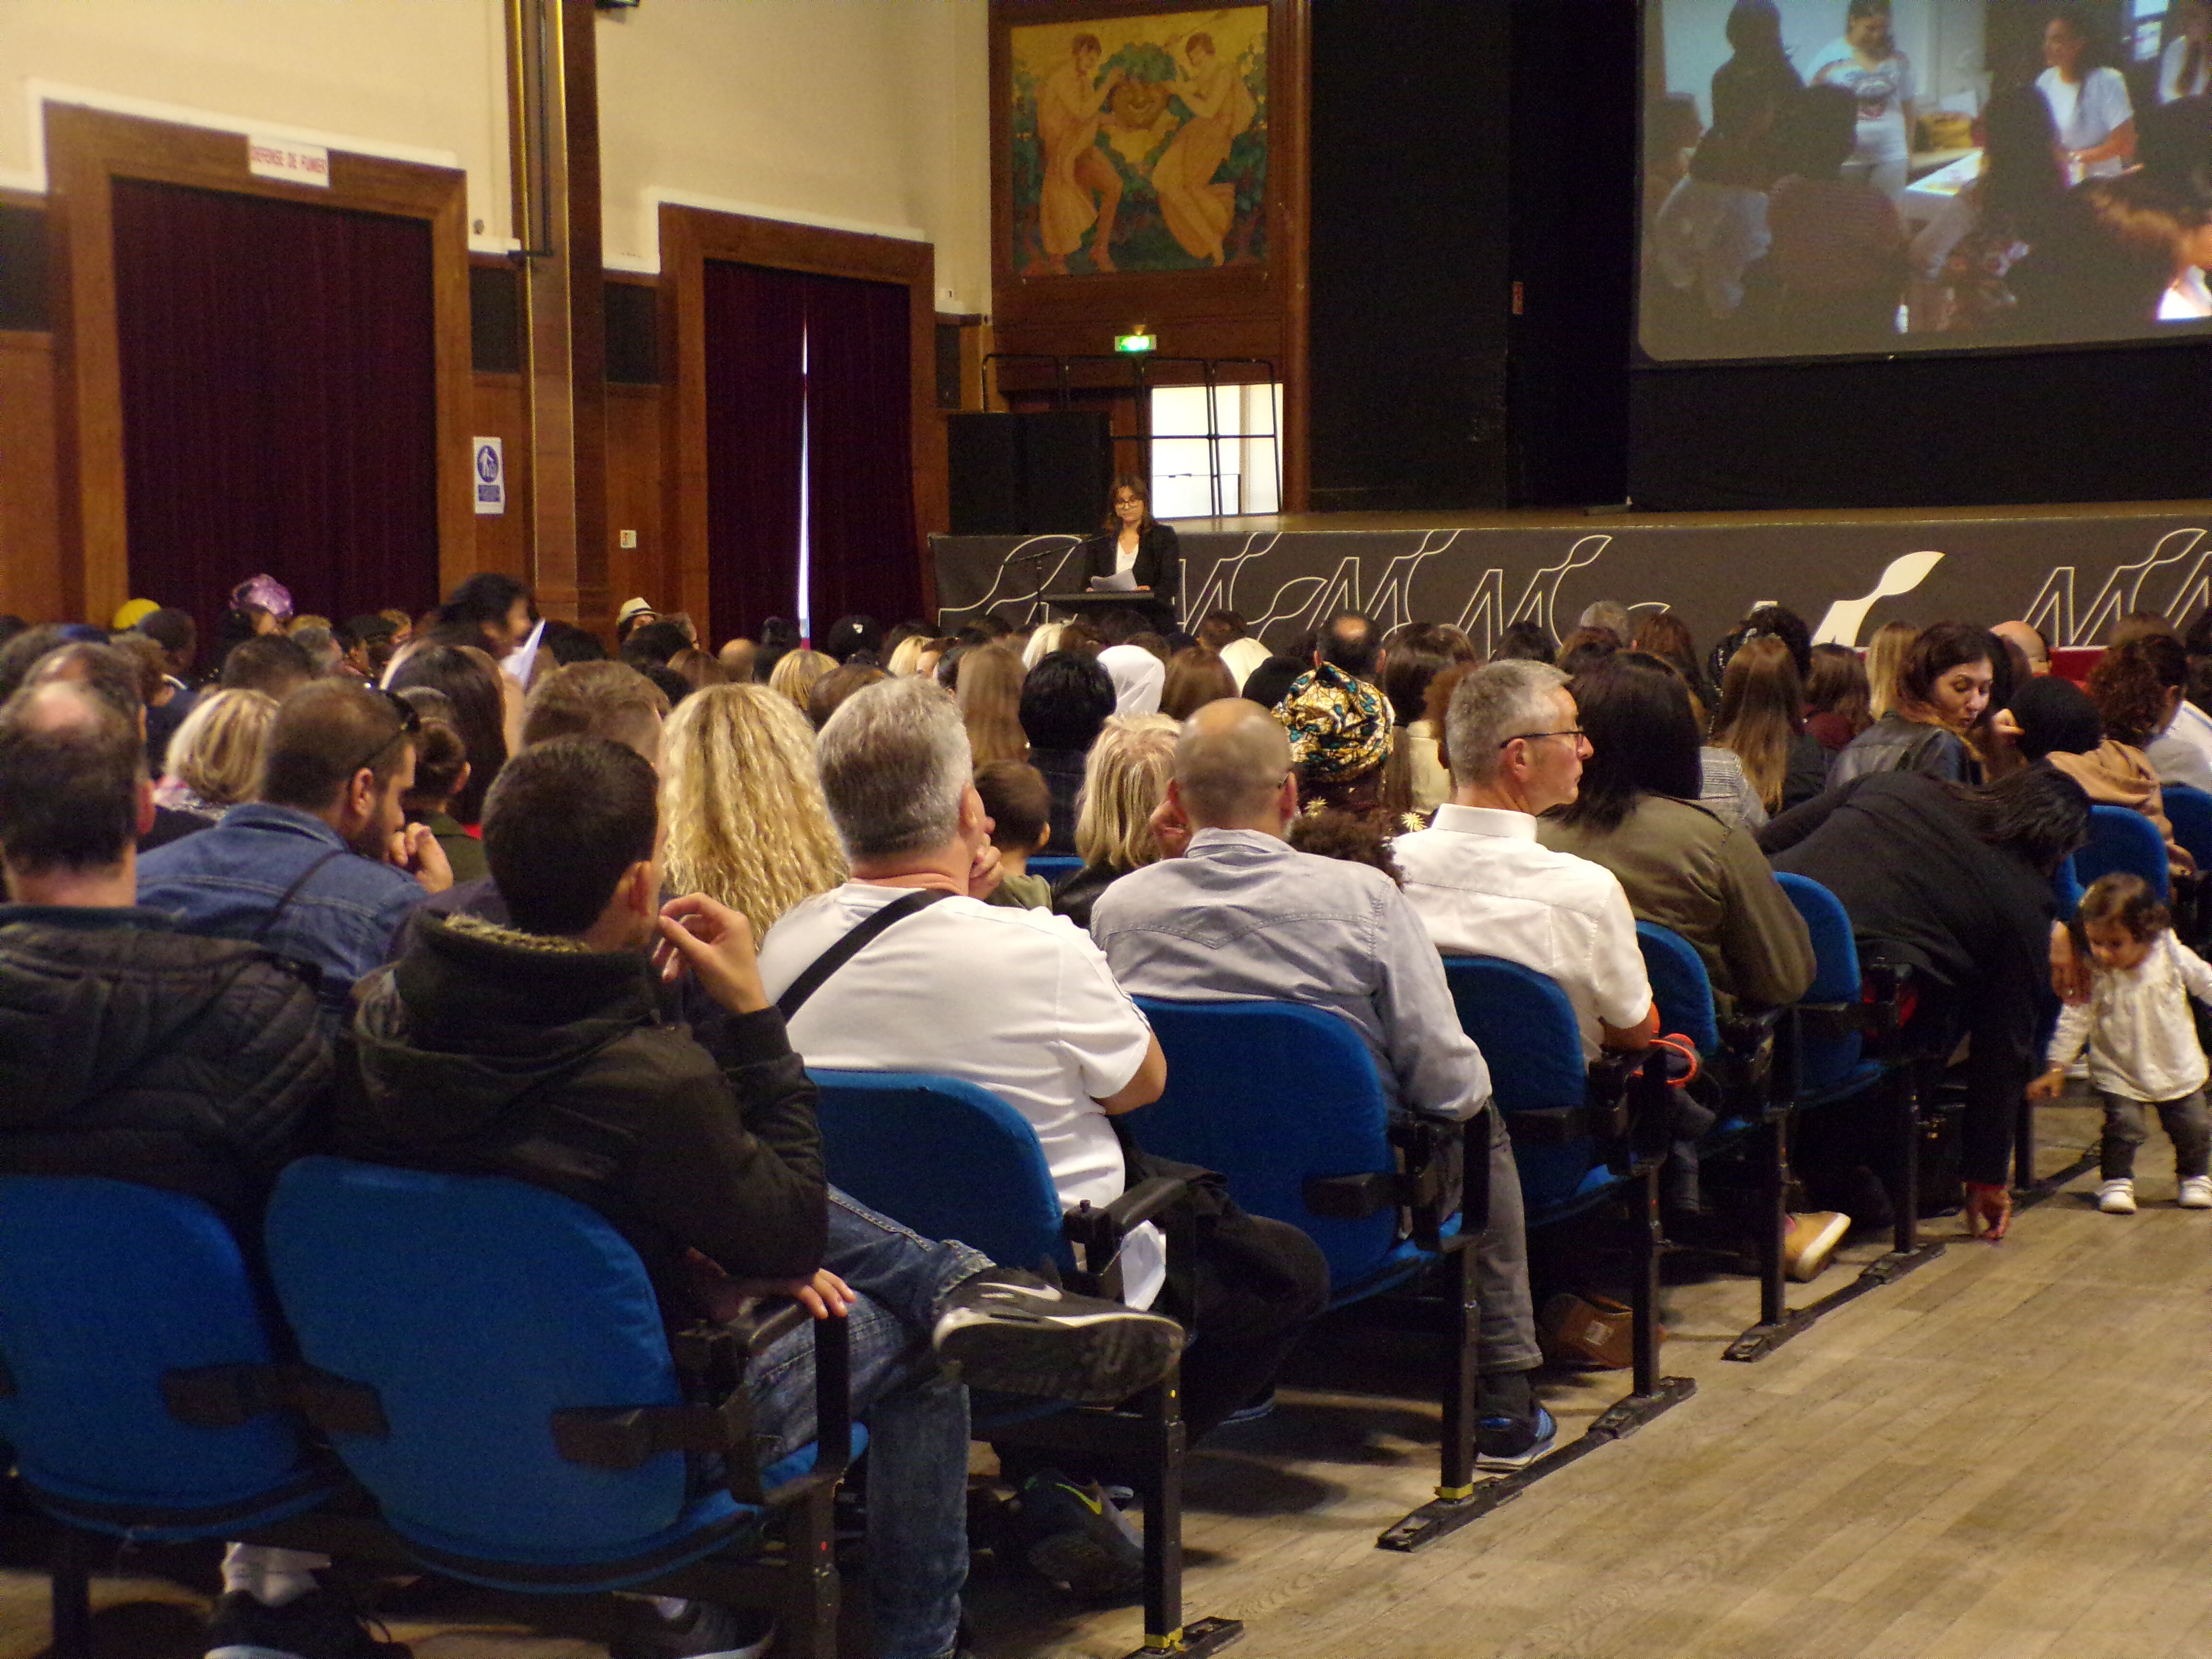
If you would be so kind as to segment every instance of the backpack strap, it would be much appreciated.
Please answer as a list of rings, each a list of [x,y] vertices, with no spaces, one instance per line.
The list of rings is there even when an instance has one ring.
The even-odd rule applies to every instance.
[[[334,860],[346,855],[346,849],[328,850],[305,868],[280,897],[277,902],[255,931],[251,942],[260,945],[297,896],[318,872]]]
[[[860,921],[814,961],[785,990],[776,1005],[787,1023],[823,982],[888,928],[936,902],[955,896],[941,888],[914,890],[884,905]]]

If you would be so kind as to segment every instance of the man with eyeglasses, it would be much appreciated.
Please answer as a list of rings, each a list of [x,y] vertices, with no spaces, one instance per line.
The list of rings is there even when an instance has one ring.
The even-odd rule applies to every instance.
[[[1537,841],[1537,816],[1576,799],[1588,744],[1564,672],[1546,664],[1516,660],[1493,663],[1462,678],[1454,690],[1445,719],[1444,744],[1455,787],[1454,799],[1438,808],[1431,828],[1399,837],[1393,848],[1405,880],[1404,892],[1439,951],[1482,954],[1513,961],[1554,980],[1569,998],[1580,1025],[1585,1060],[1597,1058],[1602,1048],[1643,1050],[1657,1031],[1657,1018],[1628,900],[1618,878],[1600,864],[1541,847]]]
[[[427,826],[407,826],[400,801],[413,782],[418,716],[404,701],[356,683],[323,679],[301,689],[283,702],[270,728],[258,799],[231,809],[221,824],[148,854],[138,867],[138,903],[172,915],[185,932],[251,942],[319,970],[318,999],[326,1034],[335,1035],[346,1012],[354,981],[389,958],[398,933],[417,905],[453,882],[448,864]]]

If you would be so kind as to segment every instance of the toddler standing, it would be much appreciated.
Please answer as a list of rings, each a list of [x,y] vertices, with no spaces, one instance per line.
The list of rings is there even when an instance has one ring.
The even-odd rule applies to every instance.
[[[2081,899],[2079,914],[2093,958],[2092,994],[2087,1003],[2063,1008],[2048,1049],[2045,1073],[2027,1091],[2031,1100],[2052,1099],[2063,1091],[2066,1070],[2087,1044],[2089,1076],[2106,1108],[2098,1207],[2107,1214],[2135,1213],[2133,1166],[2136,1152],[2146,1137],[2146,1109],[2155,1109],[2174,1147],[2181,1208],[2212,1209],[2212,1127],[2203,1096],[2208,1067],[2187,1001],[2191,996],[2212,1006],[2212,967],[2172,937],[2168,912],[2137,876],[2112,873],[2094,882]]]

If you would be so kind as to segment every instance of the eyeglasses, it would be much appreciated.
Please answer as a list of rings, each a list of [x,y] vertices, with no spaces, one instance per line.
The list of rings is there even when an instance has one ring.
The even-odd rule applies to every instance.
[[[375,761],[401,738],[419,734],[422,729],[422,717],[413,704],[398,694],[386,688],[371,688],[388,702],[400,722],[399,732],[380,742],[358,762],[344,769],[341,776],[349,780],[363,769],[371,768]]]
[[[1550,738],[1565,738],[1580,742],[1588,741],[1588,733],[1579,727],[1559,731],[1519,734],[1505,739],[1496,746],[1501,750],[1516,741],[1533,741]]]

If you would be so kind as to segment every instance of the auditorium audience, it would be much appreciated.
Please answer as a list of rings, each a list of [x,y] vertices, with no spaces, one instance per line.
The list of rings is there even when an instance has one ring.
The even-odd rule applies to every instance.
[[[767,681],[770,689],[791,702],[803,714],[814,686],[840,665],[832,659],[821,652],[802,648],[787,651],[779,658]]]
[[[1524,659],[1553,664],[1557,653],[1557,646],[1547,628],[1541,622],[1528,619],[1511,623],[1499,636],[1492,659]]]
[[[1966,740],[1988,710],[2001,647],[1985,630],[1960,623],[1939,623],[1917,634],[1902,652],[1889,704],[1875,723],[1838,755],[1829,776],[1833,785],[1877,771],[1907,770],[1960,782],[1977,782],[1981,777],[1981,764]],[[1877,706],[1881,702],[1877,678]]]
[[[1795,1001],[1811,981],[1815,964],[1805,923],[1774,881],[1752,830],[1696,804],[1702,781],[1697,733],[1686,690],[1677,676],[1629,659],[1603,664],[1569,686],[1591,750],[1575,799],[1538,821],[1537,834],[1544,847],[1601,864],[1617,877],[1637,917],[1669,927],[1698,951],[1711,981],[1717,1006],[1725,1018],[1736,1000],[1771,1006]]]
[[[1030,747],[1030,760],[1045,777],[1052,795],[1051,827],[1054,839],[1064,851],[1074,848],[1079,802],[1090,750],[1115,708],[1115,692],[1109,672],[1087,653],[1055,650],[1042,657],[1024,678],[1018,715]]]
[[[1030,748],[1018,716],[1025,674],[1018,653],[1004,645],[995,644],[975,648],[963,656],[957,672],[957,699],[977,766],[998,761],[1026,761]]]
[[[562,737],[526,749],[505,771],[488,805],[485,847],[512,925],[429,917],[414,930],[405,957],[365,987],[356,1028],[360,1085],[340,1093],[337,1144],[346,1153],[402,1165],[507,1176],[553,1188],[599,1210],[639,1249],[671,1321],[730,1317],[746,1294],[796,1295],[820,1316],[850,1320],[854,1403],[872,1431],[868,1580],[881,1650],[916,1659],[953,1650],[964,1576],[967,1407],[964,1389],[915,1352],[927,1340],[974,1383],[1037,1393],[1038,1373],[1012,1365],[1006,1315],[1022,1317],[1031,1345],[1048,1329],[1061,1344],[1068,1396],[1115,1398],[1158,1376],[1178,1340],[1165,1322],[1091,1301],[1039,1297],[1029,1274],[1004,1273],[964,1246],[921,1242],[826,1188],[811,1086],[769,999],[744,917],[702,895],[663,903],[654,775],[632,750],[604,739]],[[746,1374],[766,1462],[808,1438],[813,1392],[811,1333],[782,1336]],[[692,1638],[692,1651],[728,1650],[766,1638],[765,1619],[695,1603],[674,1610],[647,1602],[633,1609],[637,1619]],[[655,960],[696,978],[728,1016],[708,1041],[660,1018]],[[1108,1344],[1065,1322],[1079,1309],[1127,1343],[1119,1366],[1102,1363]]]
[[[1827,757],[1839,752],[1872,724],[1871,696],[1866,667],[1858,653],[1845,646],[1825,644],[1811,647],[1812,669],[1805,685],[1806,709],[1805,731],[1817,740]]]
[[[27,687],[55,681],[81,684],[89,693],[100,698],[144,735],[147,713],[141,694],[146,676],[142,664],[128,653],[105,644],[76,639],[56,646],[22,665],[21,684]],[[204,818],[156,804],[151,825],[139,836],[137,849],[141,855],[206,828]]]
[[[2051,982],[2051,878],[2061,862],[2087,841],[2089,803],[2076,783],[2047,767],[2031,766],[1996,783],[1971,787],[1907,769],[1862,775],[1771,822],[1759,838],[1777,869],[1808,876],[1833,891],[1850,917],[1863,961],[1902,963],[1911,969],[1917,1002],[1905,1036],[1938,1073],[1962,1036],[1969,1040],[1961,1166],[1971,1226],[2001,1237],[2009,1221],[2008,1170],[2015,1113],[2032,1075]],[[1873,1180],[1886,1170],[1889,1128],[1876,1112],[1847,1110],[1808,1115],[1798,1163],[1818,1208],[1845,1211],[1864,1224],[1881,1226],[1889,1206]]]
[[[1043,877],[1029,873],[1026,860],[1049,846],[1051,797],[1045,778],[1035,767],[1021,761],[1002,760],[977,765],[973,781],[991,823],[990,841],[1000,854],[1000,880],[986,902],[1049,911],[1052,902],[1051,886]]]
[[[188,933],[254,943],[320,969],[319,995],[326,1030],[334,1033],[344,1018],[354,983],[386,958],[399,929],[426,896],[451,885],[451,871],[434,835],[424,825],[405,826],[400,799],[413,783],[418,717],[411,707],[385,693],[333,680],[306,686],[280,706],[270,731],[258,800],[234,807],[220,823],[149,854],[138,865],[139,903],[172,915]]]
[[[1285,653],[1268,656],[1249,673],[1242,688],[1243,697],[1272,709],[1279,708],[1292,685],[1311,672],[1310,664]]]
[[[2148,739],[2140,744],[2161,785],[2182,784],[2212,793],[2212,755],[2187,738],[2185,713],[2196,714],[2185,700],[2191,670],[2186,650],[2171,633],[2152,634],[2107,654],[2111,658],[2136,654],[2160,689],[2159,713]],[[2090,675],[2090,692],[2096,696],[2098,672],[2104,667],[2102,659]]]
[[[1827,757],[1820,742],[1807,732],[1802,712],[1804,699],[1796,661],[1784,640],[1765,635],[1743,644],[1730,660],[1724,675],[1711,736],[1711,745],[1734,754],[1765,813],[1774,814],[1810,799],[1826,787]]]
[[[2026,659],[2030,677],[2041,677],[2052,672],[2049,643],[2040,630],[2029,623],[2017,619],[1997,623],[1990,630],[1994,636],[2009,647],[2017,647]]]
[[[1128,641],[1108,646],[1098,653],[1097,660],[1112,680],[1116,699],[1115,713],[1123,719],[1144,718],[1157,714],[1164,685],[1165,670],[1160,658],[1140,644]]]
[[[1316,665],[1292,684],[1273,712],[1288,734],[1304,799],[1310,805],[1364,817],[1384,816],[1392,811],[1382,787],[1392,742],[1392,706],[1380,690],[1356,671],[1317,653]],[[1373,665],[1372,647],[1353,651],[1331,647],[1340,656]]]
[[[835,670],[817,681],[808,697],[806,714],[809,723],[817,732],[848,697],[864,687],[888,677],[883,669],[855,661]]]
[[[642,670],[652,665],[665,665],[692,646],[687,635],[669,620],[654,617],[640,623],[621,639],[618,652],[620,659]]]
[[[633,668],[614,661],[567,665],[536,678],[526,702],[521,734],[524,747],[559,736],[598,736],[624,743],[653,765],[659,764],[664,722],[671,709],[665,694]]]
[[[414,785],[403,794],[401,803],[406,823],[428,826],[445,854],[455,885],[481,880],[489,874],[480,842],[453,816],[453,805],[473,778],[466,744],[458,725],[452,700],[442,693],[424,684],[398,694],[414,708],[421,721],[416,742]]]
[[[1298,811],[1298,788],[1288,737],[1262,708],[1242,700],[1213,703],[1187,722],[1173,750],[1173,780],[1159,822],[1169,857],[1126,878],[1099,900],[1093,929],[1121,987],[1132,994],[1167,999],[1255,999],[1293,1001],[1326,1009],[1353,1025],[1378,1060],[1378,1073],[1396,1109],[1452,1121],[1469,1121],[1490,1105],[1490,1075],[1482,1056],[1460,1027],[1438,955],[1413,907],[1385,875],[1359,864],[1298,853],[1285,844],[1284,830]],[[1534,1332],[1516,1167],[1501,1116],[1489,1117],[1489,1224],[1474,1249],[1480,1311],[1478,1453],[1485,1468],[1520,1468],[1551,1448],[1557,1425],[1534,1400],[1528,1374],[1541,1362]],[[1206,1351],[1202,1326],[1190,1360]]]
[[[1629,647],[1662,659],[1680,674],[1690,690],[1701,726],[1709,725],[1718,701],[1712,678],[1708,676],[1698,659],[1692,635],[1687,627],[1672,610],[1661,609],[1646,611],[1636,621]]]
[[[1431,723],[1427,712],[1428,690],[1437,676],[1455,665],[1473,659],[1473,650],[1458,630],[1418,623],[1395,631],[1388,641],[1380,679],[1393,719],[1389,765],[1395,777],[1386,788],[1402,796],[1410,811],[1426,815],[1451,796],[1452,781],[1437,757],[1438,726]]]
[[[752,684],[757,678],[755,672],[757,648],[754,641],[740,637],[726,641],[717,654],[729,683]]]
[[[204,1201],[233,1231],[249,1259],[258,1259],[260,1213],[278,1172],[307,1145],[333,1073],[310,985],[269,951],[246,942],[194,937],[137,902],[136,839],[153,816],[141,736],[135,723],[81,682],[48,681],[17,692],[0,711],[0,859],[8,903],[0,908],[0,1173],[93,1176],[162,1188]],[[325,1559],[271,1547],[231,1546],[207,1637],[210,1650],[389,1655],[400,1650],[374,1642],[356,1615],[311,1575]]]
[[[1200,644],[1176,653],[1167,665],[1158,713],[1179,723],[1208,702],[1238,695],[1235,676],[1218,655]]]
[[[299,644],[286,635],[273,632],[256,635],[237,643],[223,659],[218,684],[224,689],[258,690],[281,702],[313,678],[313,664]]]
[[[452,802],[451,814],[459,826],[473,827],[480,824],[483,801],[508,752],[504,676],[487,653],[472,647],[425,645],[409,653],[392,672],[386,684],[395,692],[421,687],[440,692],[450,705],[452,723],[462,739],[469,775]]]
[[[1163,856],[1152,819],[1165,797],[1173,763],[1176,724],[1156,714],[1128,720],[1117,715],[1108,720],[1091,749],[1079,802],[1073,850],[1085,861],[1081,869],[1059,884],[1053,900],[1054,911],[1087,929],[1097,898],[1126,874]]]
[[[259,691],[215,690],[202,693],[169,744],[167,769],[154,793],[158,806],[199,817],[211,826],[233,807],[253,799],[262,769],[267,735],[279,705]]]
[[[668,879],[676,892],[700,892],[744,916],[756,936],[762,936],[793,904],[832,889],[846,878],[845,863],[816,775],[814,734],[805,720],[770,687],[724,684],[697,692],[671,713],[663,734],[659,765]]]
[[[918,892],[945,895],[879,933],[822,983],[790,1020],[791,1042],[815,1068],[918,1072],[962,1078],[992,1091],[1032,1123],[1064,1208],[1118,1198],[1125,1186],[1125,1152],[1109,1118],[1158,1098],[1168,1071],[1158,1042],[1094,944],[1064,921],[1033,910],[982,903],[973,878],[995,879],[997,866],[956,708],[924,686],[890,681],[859,694],[821,733],[822,784],[854,872],[850,883],[791,910],[764,942],[759,967],[766,994],[775,998],[860,922]],[[1261,1390],[1327,1293],[1319,1251],[1292,1227],[1254,1218],[1247,1238],[1265,1261],[1241,1266],[1200,1244],[1195,1305],[1168,1306],[1194,1334],[1182,1377],[1183,1414],[1194,1437],[1201,1436]],[[1132,1307],[1152,1307],[1165,1285],[1164,1243],[1149,1222],[1127,1236],[1121,1255],[1126,1298]]]
[[[842,666],[858,654],[864,655],[878,667],[884,647],[884,631],[874,617],[865,615],[847,615],[833,623],[823,637],[819,649]]]
[[[1656,1017],[1629,904],[1617,878],[1600,864],[1544,848],[1538,841],[1537,816],[1576,798],[1586,744],[1564,672],[1545,665],[1510,661],[1472,671],[1455,688],[1447,717],[1455,763],[1453,799],[1437,809],[1433,827],[1399,837],[1391,849],[1404,876],[1404,892],[1439,951],[1503,957],[1546,975],[1560,985],[1576,1010],[1587,1059],[1607,1048],[1642,1049],[1656,1031]]]
[[[2109,651],[2092,681],[2093,696],[2055,675],[2033,680],[2012,699],[2011,712],[2019,728],[2018,751],[2029,762],[2043,760],[2079,784],[2091,802],[2124,807],[2148,817],[2166,844],[2172,869],[2186,872],[2195,868],[2187,853],[2179,848],[2165,813],[2160,783],[2140,745],[2140,738],[2164,713],[2163,693],[2133,645]],[[2105,665],[2122,652],[2137,653],[2114,669]]]
[[[528,586],[513,577],[501,573],[481,572],[463,580],[438,611],[441,630],[458,630],[463,635],[449,642],[476,645],[497,661],[513,654],[527,641],[537,621],[535,603]]]
[[[688,646],[671,657],[666,665],[672,671],[682,676],[690,689],[696,690],[708,686],[727,683],[729,677],[721,665],[715,658],[696,647]]]

